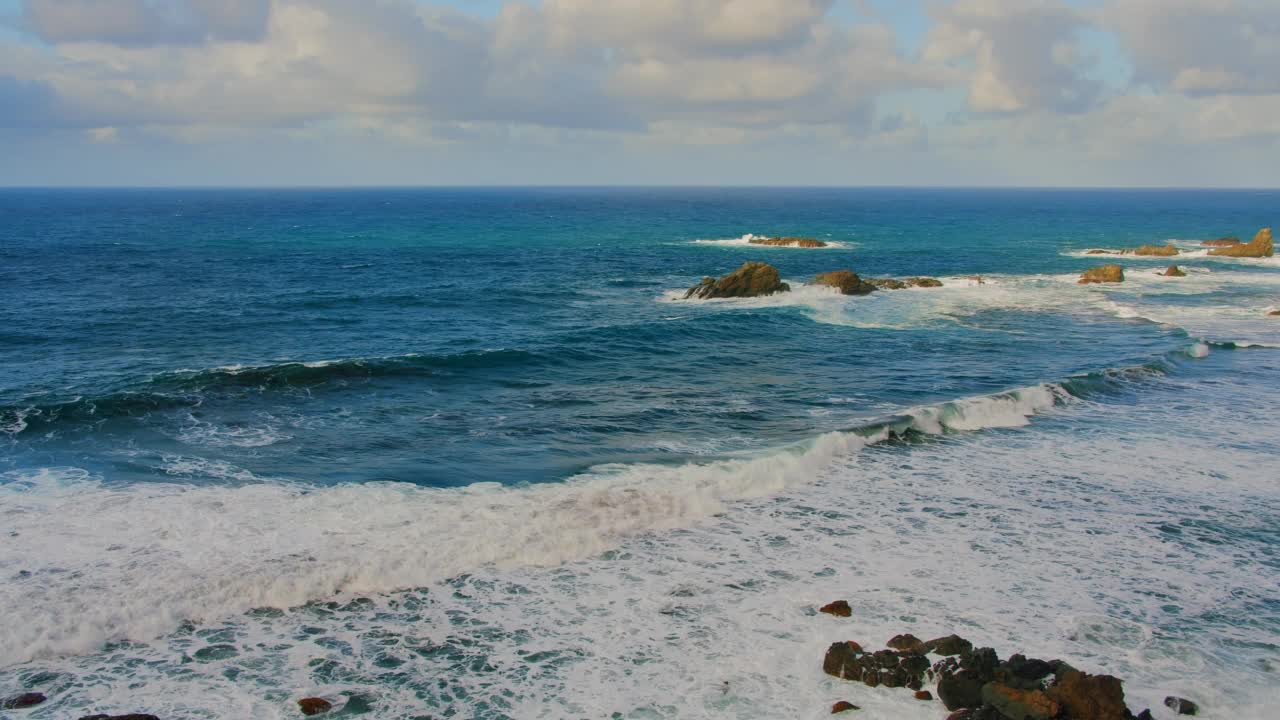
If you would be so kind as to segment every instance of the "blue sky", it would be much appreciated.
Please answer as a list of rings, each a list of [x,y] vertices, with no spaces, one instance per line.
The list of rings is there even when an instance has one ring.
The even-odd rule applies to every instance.
[[[1280,4],[1271,0],[102,0],[0,0],[0,185],[720,184],[829,185],[1275,186],[1280,135]]]

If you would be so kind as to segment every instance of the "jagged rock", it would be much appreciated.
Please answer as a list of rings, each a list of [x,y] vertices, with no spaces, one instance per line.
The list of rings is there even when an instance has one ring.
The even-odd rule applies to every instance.
[[[1046,694],[1060,705],[1066,717],[1072,720],[1125,720],[1127,713],[1121,680],[1105,675],[1092,676],[1076,670],[1067,670],[1059,673],[1055,683],[1049,687]]]
[[[839,701],[832,706],[831,714],[837,714],[849,711],[856,711],[861,709],[857,706],[847,701]]]
[[[1182,270],[1176,265],[1170,265],[1162,275],[1168,277],[1186,277],[1186,272]]]
[[[918,638],[910,634],[902,634],[896,636],[889,640],[886,646],[901,653],[921,655],[925,653],[925,644]]]
[[[736,298],[761,296],[790,290],[789,285],[782,282],[777,269],[765,263],[755,262],[747,262],[736,270],[716,280],[704,278],[701,283],[690,288],[684,298],[696,297],[700,299],[717,298]]]
[[[843,600],[836,600],[820,608],[819,612],[829,614],[840,617],[851,617],[852,611],[847,601]]]
[[[1124,278],[1123,269],[1120,265],[1109,264],[1089,269],[1084,272],[1078,282],[1079,284],[1102,283],[1114,283],[1123,282]]]
[[[793,237],[777,237],[765,238],[755,237],[747,241],[751,244],[770,246],[791,246],[805,248],[819,248],[826,247],[827,243],[813,238]]]
[[[868,279],[867,282],[877,288],[883,290],[894,290],[905,289],[907,286],[905,282],[896,279],[878,278]]]
[[[1059,703],[1040,690],[1023,690],[1007,686],[998,682],[991,682],[982,687],[982,699],[985,704],[990,706],[1011,720],[1049,720],[1057,716],[1060,710]]]
[[[972,650],[972,644],[968,641],[954,634],[948,636],[934,639],[925,643],[925,648],[928,653],[944,656],[951,656],[958,655],[967,651]]]
[[[1202,246],[1213,247],[1224,247],[1238,245],[1242,244],[1239,238],[1234,236],[1210,240],[1206,240],[1201,243]]]
[[[929,691],[925,690],[917,690],[914,694],[915,699],[925,701],[932,701],[933,697]]]
[[[1259,258],[1264,257],[1273,257],[1274,251],[1271,228],[1267,227],[1259,231],[1252,241],[1246,244],[1239,244],[1216,248],[1209,251],[1209,255],[1214,256]]]
[[[1175,256],[1179,254],[1179,250],[1171,244],[1164,245],[1166,246],[1143,245],[1131,251],[1125,251],[1126,255],[1131,253],[1137,256],[1157,256],[1162,257],[1171,256]]]
[[[307,716],[312,716],[326,713],[332,709],[332,703],[324,699],[311,697],[298,700],[297,703],[302,713]]]
[[[13,696],[6,699],[0,704],[0,708],[11,710],[24,709],[40,705],[46,701],[47,697],[41,693],[35,692],[29,692]]]
[[[865,295],[875,291],[876,287],[860,278],[856,273],[846,270],[839,270],[818,274],[814,280],[815,284],[823,285],[836,288],[844,295]]]
[[[1164,703],[1165,705],[1179,715],[1187,715],[1194,716],[1198,714],[1198,706],[1194,702],[1179,697],[1171,696],[1165,698]]]
[[[929,288],[942,287],[943,283],[935,278],[927,277],[912,277],[906,279],[907,285],[911,287]]]

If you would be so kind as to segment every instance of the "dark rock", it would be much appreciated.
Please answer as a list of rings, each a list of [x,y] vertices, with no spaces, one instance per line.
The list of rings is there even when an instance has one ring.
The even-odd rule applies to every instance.
[[[933,697],[929,691],[925,690],[919,690],[914,693],[915,699],[925,701],[932,701]]]
[[[918,638],[910,634],[902,634],[894,637],[888,641],[887,646],[902,653],[923,655],[925,652],[925,644]]]
[[[29,692],[10,697],[6,699],[0,704],[0,708],[11,710],[24,709],[36,706],[45,702],[48,698],[41,693],[35,692]]]
[[[836,288],[844,295],[865,295],[875,291],[877,286],[864,281],[856,273],[846,270],[840,270],[817,274],[814,280],[815,284],[823,285]]]
[[[1201,243],[1202,246],[1213,247],[1225,247],[1243,244],[1238,237],[1231,236],[1212,240],[1206,240]]]
[[[1057,680],[1045,693],[1059,704],[1066,717],[1072,720],[1125,720],[1127,712],[1121,680],[1105,675],[1092,676],[1076,670],[1068,670],[1059,674]]]
[[[777,269],[765,263],[755,262],[747,262],[733,272],[723,276],[716,281],[706,277],[699,284],[692,287],[687,291],[685,298],[695,297],[700,299],[753,297],[787,291],[791,288],[781,280]]]
[[[1165,698],[1164,705],[1180,715],[1188,715],[1195,716],[1198,712],[1198,704],[1180,697],[1171,696]]]
[[[996,679],[1010,687],[1027,690],[1036,689],[1043,689],[1042,680],[1054,673],[1054,667],[1051,663],[1037,659],[1028,659],[1018,653],[1011,657],[996,670]]]
[[[821,607],[819,612],[841,617],[851,617],[852,611],[847,601],[843,600],[837,600]]]
[[[1274,251],[1271,228],[1264,228],[1257,233],[1252,241],[1246,244],[1238,244],[1215,248],[1209,251],[1209,255],[1214,256],[1262,258],[1263,257],[1273,257]]]
[[[842,679],[861,681],[865,669],[864,654],[860,645],[852,641],[834,643],[830,646],[824,658],[823,669],[825,673]]]
[[[832,706],[831,714],[836,714],[851,711],[856,711],[860,709],[859,707],[847,701],[839,701]]]
[[[1057,716],[1060,710],[1059,703],[1040,690],[1024,690],[1013,688],[998,682],[986,683],[982,690],[982,699],[985,704],[990,706],[1011,720],[1049,720]]]
[[[1089,269],[1084,272],[1078,282],[1079,284],[1102,283],[1114,283],[1123,282],[1124,278],[1123,269],[1120,265],[1109,264]]]
[[[975,708],[982,705],[982,688],[986,683],[973,672],[961,670],[954,673],[945,674],[938,679],[936,690],[939,699],[948,710],[956,710],[964,708]]]
[[[819,248],[826,247],[827,243],[813,238],[793,237],[779,237],[761,238],[757,237],[749,240],[750,244],[770,246],[789,246],[805,248]]]
[[[298,699],[297,703],[302,713],[307,716],[312,716],[322,714],[331,710],[333,706],[332,703],[321,698],[313,698]]]
[[[972,644],[968,641],[954,634],[948,636],[934,639],[925,643],[925,648],[928,653],[944,656],[954,656],[972,650]]]
[[[1177,265],[1170,265],[1162,275],[1169,277],[1185,277],[1186,275],[1185,271],[1181,270]]]
[[[1280,316],[1280,310],[1273,310],[1268,313],[1268,316]]]
[[[1149,709],[1144,709],[1143,711],[1134,716],[1134,720],[1154,720],[1154,717]]]

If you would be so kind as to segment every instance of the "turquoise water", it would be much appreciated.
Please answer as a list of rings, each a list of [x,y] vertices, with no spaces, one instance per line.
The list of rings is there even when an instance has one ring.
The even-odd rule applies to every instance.
[[[812,604],[848,596],[863,644],[904,631],[966,634],[1003,650],[1057,655],[1125,677],[1135,711],[1171,693],[1200,699],[1212,717],[1259,717],[1276,696],[1280,611],[1280,508],[1272,469],[1280,438],[1273,414],[1280,380],[1280,261],[1205,258],[1198,241],[1272,225],[1280,191],[496,189],[313,191],[0,191],[0,518],[0,600],[13,611],[0,640],[0,691],[42,687],[53,700],[30,717],[149,709],[176,717],[293,717],[292,698],[324,692],[376,717],[817,717],[846,695],[879,717],[938,716],[882,690],[843,688],[820,674],[821,651],[839,631],[812,618]],[[794,292],[755,300],[683,302],[681,288],[750,260],[774,263]],[[1115,288],[1074,284],[1080,270],[1110,259],[1085,251],[1170,241],[1183,248],[1187,279],[1155,276],[1170,260],[1121,257],[1129,279]],[[848,268],[870,276],[939,276],[946,286],[849,298],[804,283],[817,272]],[[832,244],[817,250],[749,246],[745,235],[812,235]]]

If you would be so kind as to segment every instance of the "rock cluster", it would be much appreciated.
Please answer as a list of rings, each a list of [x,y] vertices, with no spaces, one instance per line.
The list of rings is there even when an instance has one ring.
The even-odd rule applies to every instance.
[[[747,241],[751,244],[770,246],[789,246],[805,248],[819,248],[826,247],[827,243],[813,238],[793,237],[772,237],[768,238],[754,237]]]
[[[1274,251],[1271,228],[1267,227],[1257,233],[1253,240],[1246,244],[1239,243],[1216,248],[1209,251],[1210,256],[1243,257],[1252,258],[1273,257]]]
[[[911,277],[900,280],[889,278],[885,278],[869,279],[867,282],[882,290],[896,290],[917,287],[927,288],[938,287],[942,287],[943,283],[935,278],[925,277]]]
[[[1200,245],[1208,247],[1224,247],[1242,244],[1238,237],[1231,236],[1210,240],[1203,241]]]
[[[1124,278],[1123,268],[1118,265],[1110,264],[1089,269],[1084,272],[1078,282],[1079,284],[1102,283],[1114,283],[1123,282]]]
[[[877,287],[870,282],[865,281],[854,272],[846,270],[839,270],[818,274],[814,279],[815,284],[838,288],[843,295],[865,295],[875,291]]]
[[[737,298],[754,297],[789,291],[791,286],[781,281],[778,270],[772,266],[762,262],[747,262],[736,270],[717,279],[709,277],[704,278],[699,284],[692,287],[684,294],[686,299],[693,297],[701,299],[720,298]]]
[[[951,713],[947,720],[1136,720],[1150,717],[1149,712],[1134,716],[1125,705],[1122,681],[1112,676],[1083,673],[1060,660],[1045,661],[1016,654],[1002,661],[993,648],[975,648],[965,639],[953,635],[924,642],[909,633],[891,638],[885,650],[866,653],[856,641],[834,642],[827,650],[822,667],[827,674],[873,687],[904,687],[914,690],[916,699],[931,700],[934,694]],[[1171,697],[1165,702],[1179,712],[1195,712],[1194,703]],[[924,690],[926,682],[936,682],[935,694]],[[941,657],[931,662],[929,654]]]

